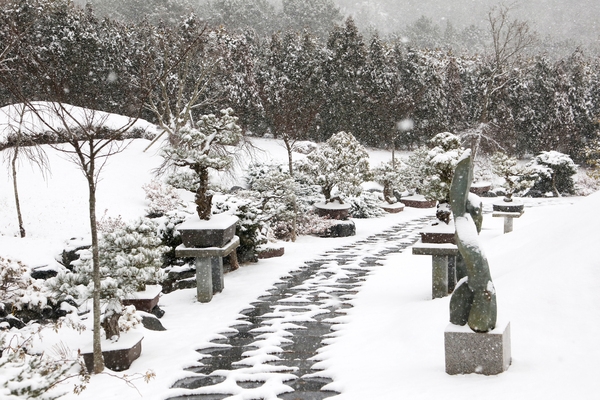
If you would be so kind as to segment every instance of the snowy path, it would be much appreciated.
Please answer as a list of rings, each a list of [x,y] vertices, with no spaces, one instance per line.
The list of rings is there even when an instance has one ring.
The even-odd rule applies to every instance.
[[[304,264],[301,268],[279,282],[269,291],[270,295],[258,298],[251,308],[243,311],[238,323],[212,342],[212,346],[199,350],[202,366],[190,369],[191,376],[176,383],[173,388],[186,389],[186,393],[171,399],[205,400],[238,399],[292,399],[317,400],[333,396],[338,393],[327,389],[327,384],[332,382],[324,371],[323,362],[318,351],[336,336],[336,327],[345,322],[346,310],[352,307],[352,300],[371,270],[378,267],[388,254],[401,252],[416,241],[423,226],[430,221],[431,217],[422,217],[396,226],[383,232],[354,243],[327,252],[316,260]]]

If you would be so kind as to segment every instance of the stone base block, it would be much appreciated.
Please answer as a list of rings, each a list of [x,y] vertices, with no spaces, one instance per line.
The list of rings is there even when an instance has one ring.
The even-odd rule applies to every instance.
[[[415,195],[416,196],[401,197],[401,201],[406,207],[419,208],[431,208],[436,207],[437,201],[433,200],[426,200],[423,196]]]
[[[445,349],[446,371],[449,375],[476,373],[487,375],[496,375],[505,371],[509,368],[511,361],[510,323],[506,322],[497,325],[493,331],[486,333],[475,333],[467,326],[460,326],[449,324],[445,331]]]
[[[126,335],[122,335],[120,340],[117,342],[106,343],[104,340],[102,346],[102,351],[105,367],[113,371],[120,371],[127,370],[133,362],[140,356],[142,348],[142,343],[143,335],[138,333],[130,333]],[[93,370],[93,354],[91,350],[91,345],[90,349],[82,350],[81,351],[87,370],[91,373]]]

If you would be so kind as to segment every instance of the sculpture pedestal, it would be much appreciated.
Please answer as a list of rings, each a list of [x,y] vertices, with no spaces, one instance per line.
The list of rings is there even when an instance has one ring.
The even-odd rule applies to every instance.
[[[493,204],[493,217],[504,217],[504,233],[508,233],[512,232],[513,228],[513,218],[519,218],[523,215],[524,211],[524,204],[520,202],[514,201],[512,202],[499,202]]]
[[[412,251],[413,255],[432,255],[432,299],[441,298],[446,296],[453,291],[456,285],[455,256],[459,253],[456,245],[449,243],[424,243],[420,241],[413,246]]]
[[[319,217],[327,217],[331,219],[344,220],[348,219],[351,205],[347,203],[341,203],[337,201],[332,202],[328,202],[326,203],[322,202],[314,204],[315,211]]]
[[[197,298],[199,302],[211,302],[214,293],[222,292],[224,286],[222,257],[228,255],[239,246],[239,236],[234,236],[229,243],[222,247],[189,248],[182,244],[175,249],[176,257],[195,257],[197,293]]]
[[[446,371],[449,375],[476,373],[486,375],[496,375],[505,371],[509,368],[511,361],[510,322],[498,323],[494,330],[486,333],[475,333],[467,325],[461,326],[449,324],[444,332],[445,342],[445,353]]]
[[[401,197],[401,201],[406,207],[419,208],[431,208],[436,207],[437,201],[433,200],[429,200],[425,199],[422,195],[411,195],[413,196]]]

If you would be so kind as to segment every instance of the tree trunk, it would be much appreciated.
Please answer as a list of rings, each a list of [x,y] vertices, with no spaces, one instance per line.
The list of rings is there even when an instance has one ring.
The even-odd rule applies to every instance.
[[[384,199],[387,203],[392,204],[396,203],[398,201],[395,199],[393,187],[390,182],[385,182],[383,186],[383,193]]]
[[[199,186],[196,192],[195,198],[196,208],[198,215],[201,220],[209,220],[211,216],[212,208],[212,198],[213,196],[207,193],[208,189],[208,183],[209,179],[208,174],[208,168],[202,168],[196,171],[200,179]]]
[[[229,256],[230,270],[233,271],[238,269],[239,267],[239,262],[237,256],[237,251],[235,250],[229,254]]]
[[[329,202],[331,198],[331,195],[332,187],[326,186],[322,186],[322,191],[325,198],[325,202],[327,203]]]
[[[297,221],[298,211],[298,207],[296,199],[294,197],[293,204],[293,212],[294,212],[292,224],[291,239],[292,242],[295,242],[297,238],[297,227],[298,223]]]
[[[292,150],[292,146],[287,135],[283,134],[283,140],[285,145],[288,157],[288,164],[289,172],[290,176],[293,176],[293,165]]]
[[[109,315],[105,315],[104,321],[101,324],[106,334],[106,339],[111,339],[115,337],[120,337],[120,333],[118,321],[122,314],[112,311]]]
[[[18,157],[18,152],[19,148],[17,145],[14,149],[14,153],[11,161],[13,184],[15,202],[18,219],[19,229],[20,233],[20,237],[23,238],[26,236],[26,232],[24,228],[24,225],[21,212],[19,197],[18,191],[17,176],[17,167],[16,165]]]
[[[105,367],[102,354],[101,341],[101,318],[100,291],[101,285],[99,259],[98,234],[96,216],[96,195],[95,197],[96,188],[94,178],[95,169],[93,156],[90,160],[88,171],[85,171],[89,189],[89,211],[92,245],[92,259],[93,267],[92,278],[94,287],[92,296],[93,300],[93,374],[101,373]],[[92,153],[92,148],[89,152]]]

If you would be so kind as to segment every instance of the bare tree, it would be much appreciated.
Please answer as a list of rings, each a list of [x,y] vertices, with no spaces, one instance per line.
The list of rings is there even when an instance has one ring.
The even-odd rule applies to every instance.
[[[125,141],[127,133],[137,120],[133,118],[126,118],[121,122],[111,126],[108,119],[110,114],[72,106],[61,102],[31,102],[23,97],[24,104],[27,109],[37,120],[40,125],[40,131],[50,132],[53,138],[51,146],[57,150],[69,155],[70,159],[80,168],[87,182],[88,188],[88,204],[90,228],[92,245],[92,259],[93,267],[92,278],[94,289],[92,294],[93,308],[93,335],[94,373],[101,373],[104,369],[101,345],[101,301],[100,297],[101,279],[100,271],[96,203],[96,195],[100,174],[109,157],[123,151],[129,142]],[[33,142],[37,139],[32,137]]]
[[[215,43],[211,43],[206,26],[201,26],[192,17],[185,26],[186,31],[184,36],[174,27],[164,27],[151,37],[151,61],[153,72],[156,77],[156,87],[149,95],[144,107],[153,114],[163,132],[154,139],[145,150],[151,146],[166,132],[170,140],[183,128],[195,124],[194,116],[198,114],[198,110],[211,104],[216,101],[214,91],[210,91],[214,76],[219,66],[219,60]]]
[[[5,161],[9,164],[9,168],[13,183],[13,189],[19,229],[20,237],[25,238],[26,232],[22,215],[18,187],[18,176],[17,172],[20,159],[25,158],[33,165],[37,166],[44,176],[50,170],[46,154],[41,147],[32,145],[31,141],[27,140],[25,134],[28,129],[24,120],[27,108],[22,104],[13,106],[6,111],[7,115],[7,125],[5,129],[8,131],[6,147],[4,154]]]
[[[27,136],[35,144],[45,143],[68,155],[81,170],[87,182],[90,230],[92,242],[93,320],[93,373],[101,373],[104,369],[101,342],[101,313],[100,292],[101,288],[97,223],[96,216],[96,193],[100,174],[108,159],[126,148],[129,131],[137,120],[152,82],[146,79],[147,75],[143,69],[147,64],[143,58],[146,52],[125,48],[129,43],[115,43],[115,38],[127,38],[119,25],[107,25],[100,29],[98,23],[89,10],[85,12],[76,8],[70,2],[57,2],[45,3],[34,16],[30,25],[24,27],[16,22],[11,25],[15,44],[6,55],[5,70],[0,75],[0,82],[26,108],[30,118],[36,121],[37,128]],[[103,92],[112,79],[97,79],[113,75],[119,70],[122,85],[119,93],[127,96],[128,111],[132,118],[125,117],[121,120],[109,119],[110,114],[99,111]],[[50,24],[55,23],[54,18],[67,26],[72,35],[50,38],[38,33]],[[36,81],[39,89],[35,95],[41,97],[46,101],[34,101],[20,83]],[[77,75],[70,69],[66,72],[66,65],[76,69],[78,64],[72,58],[76,54],[86,74]],[[47,45],[50,40],[54,46]]]
[[[512,13],[516,7],[514,3],[510,5],[501,4],[490,9],[487,19],[488,23],[488,31],[492,42],[487,49],[484,62],[485,74],[481,96],[481,109],[478,121],[478,126],[464,131],[461,136],[471,143],[474,160],[483,140],[487,142],[497,148],[499,144],[494,137],[500,126],[492,122],[491,111],[492,106],[499,101],[499,97],[504,89],[512,82],[511,73],[524,52],[538,42],[537,34],[533,32],[528,21],[521,21],[512,17]]]

